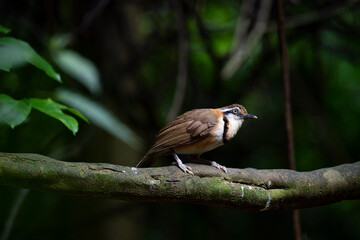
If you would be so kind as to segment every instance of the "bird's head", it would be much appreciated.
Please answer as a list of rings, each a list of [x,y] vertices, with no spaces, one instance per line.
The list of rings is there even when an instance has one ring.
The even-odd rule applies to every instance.
[[[242,105],[238,104],[232,104],[232,105],[224,107],[220,109],[221,111],[230,121],[233,120],[241,121],[242,122],[247,119],[256,119],[258,118],[254,115],[247,113],[247,110]]]

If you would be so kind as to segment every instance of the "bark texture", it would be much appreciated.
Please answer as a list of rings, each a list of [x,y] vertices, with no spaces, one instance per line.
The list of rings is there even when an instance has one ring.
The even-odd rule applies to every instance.
[[[360,162],[321,169],[309,172],[299,172],[284,169],[266,170],[258,170],[250,168],[244,169],[234,169],[228,168],[228,174],[209,166],[204,165],[188,164],[193,168],[194,176],[184,173],[175,166],[171,166],[155,168],[135,168],[102,163],[70,162],[58,161],[42,155],[33,154],[0,153],[0,185],[12,186],[62,194],[127,200],[148,201],[176,201],[236,208],[246,210],[267,210],[303,208],[323,205],[340,201],[360,198]]]

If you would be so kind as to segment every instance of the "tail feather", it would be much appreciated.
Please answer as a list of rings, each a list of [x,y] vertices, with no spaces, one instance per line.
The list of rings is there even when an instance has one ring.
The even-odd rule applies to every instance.
[[[136,167],[140,168],[141,167],[149,167],[153,164],[157,157],[157,154],[153,153],[147,153],[140,161],[136,166]]]

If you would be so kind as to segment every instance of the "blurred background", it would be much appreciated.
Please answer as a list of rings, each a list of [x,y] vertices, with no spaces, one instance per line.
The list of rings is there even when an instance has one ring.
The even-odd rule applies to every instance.
[[[169,120],[178,114],[194,108],[220,107],[235,103],[243,104],[249,112],[258,116],[259,120],[246,122],[235,138],[224,146],[208,153],[203,156],[233,169],[250,167],[261,169],[288,168],[283,101],[283,89],[276,20],[277,10],[275,1],[246,0],[242,1],[228,0],[113,1],[109,0],[64,1],[17,1],[1,0],[0,5],[0,24],[12,31],[1,36],[12,37],[26,42],[60,74],[63,83],[56,82],[31,64],[22,64],[8,71],[0,71],[0,92],[18,100],[26,98],[48,98],[76,109],[89,119],[90,125],[78,117],[79,129],[75,136],[61,122],[33,109],[23,123],[13,129],[5,124],[0,125],[0,151],[40,153],[63,161],[103,162],[134,167],[148,149],[157,131]],[[289,58],[297,171],[306,171],[359,161],[358,143],[360,136],[360,1],[310,0],[284,1],[285,22]],[[0,233],[10,229],[8,239],[253,239],[274,237],[290,240],[293,236],[291,211],[252,212],[180,203],[143,203],[65,196],[0,186]],[[300,210],[303,239],[360,239],[360,203],[359,200]]]

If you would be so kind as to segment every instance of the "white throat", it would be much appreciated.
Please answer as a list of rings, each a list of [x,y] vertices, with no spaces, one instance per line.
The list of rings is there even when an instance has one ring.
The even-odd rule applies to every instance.
[[[241,127],[244,120],[245,119],[238,119],[235,115],[229,114],[227,116],[229,122],[227,134],[226,138],[229,140],[233,138],[235,136],[239,129]]]

